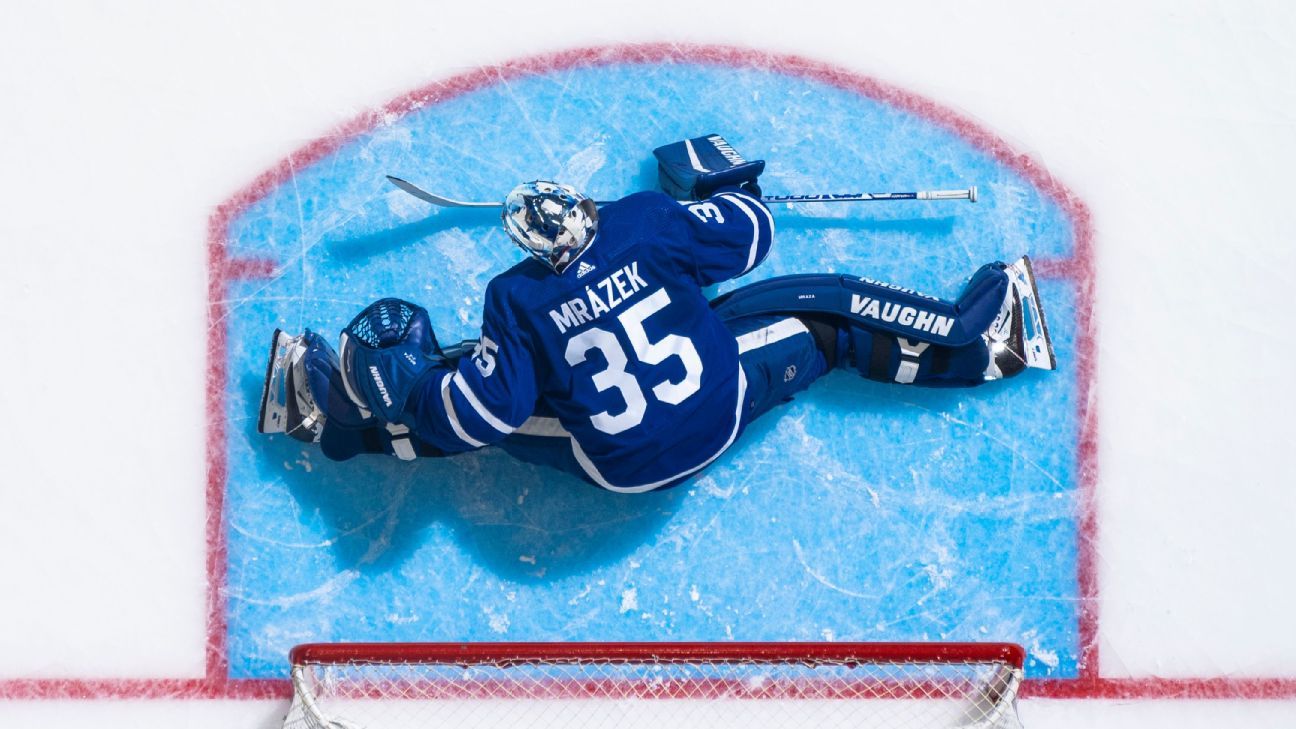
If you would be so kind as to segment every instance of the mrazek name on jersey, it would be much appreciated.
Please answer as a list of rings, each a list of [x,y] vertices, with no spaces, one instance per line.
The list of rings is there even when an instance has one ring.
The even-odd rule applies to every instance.
[[[560,334],[564,333],[570,328],[596,319],[619,306],[635,293],[647,287],[647,282],[638,274],[638,262],[634,261],[612,274],[585,288],[584,296],[567,301],[558,308],[548,311],[549,316],[557,327]]]

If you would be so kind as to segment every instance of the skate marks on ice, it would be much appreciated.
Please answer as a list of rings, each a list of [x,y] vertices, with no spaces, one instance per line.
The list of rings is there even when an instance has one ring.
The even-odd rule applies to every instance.
[[[489,451],[411,464],[373,457],[336,465],[290,439],[258,436],[253,425],[265,339],[274,326],[336,333],[362,305],[382,296],[402,296],[427,306],[442,342],[475,336],[485,283],[520,258],[489,211],[435,210],[385,184],[384,174],[398,174],[459,199],[494,199],[522,180],[559,176],[604,199],[655,185],[650,149],[671,140],[719,130],[749,157],[768,159],[765,191],[939,188],[978,184],[982,200],[957,209],[921,203],[775,208],[780,233],[770,260],[742,282],[786,273],[848,271],[950,297],[981,262],[1021,255],[1064,261],[1074,254],[1073,220],[1030,182],[944,126],[826,78],[776,68],[756,55],[717,61],[685,54],[671,59],[594,58],[478,74],[472,82],[434,85],[388,112],[245,207],[228,227],[228,258],[274,260],[274,276],[229,282],[223,309],[227,335],[225,396],[228,647],[235,677],[281,677],[288,646],[312,640],[923,640],[1018,640],[1031,650],[1031,676],[1076,676],[1080,654],[1078,547],[1076,287],[1066,278],[1041,282],[1061,370],[962,393],[896,389],[837,372],[757,424],[701,477],[673,491],[629,497],[600,492],[571,477]]]

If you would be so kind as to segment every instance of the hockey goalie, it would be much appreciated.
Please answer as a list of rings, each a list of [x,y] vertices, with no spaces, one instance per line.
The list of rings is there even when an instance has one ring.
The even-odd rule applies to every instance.
[[[537,181],[521,184],[506,197],[502,217],[508,235],[529,257],[493,279],[485,292],[480,337],[455,347],[441,348],[424,309],[406,300],[382,299],[365,308],[343,329],[337,351],[317,332],[273,333],[258,430],[318,443],[327,457],[338,461],[367,453],[407,459],[445,456],[494,445],[521,459],[562,469],[606,490],[631,493],[671,487],[691,478],[727,450],[751,423],[838,366],[899,386],[971,387],[1012,377],[1029,368],[1052,370],[1055,362],[1029,259],[988,263],[975,272],[956,301],[943,300],[861,276],[812,274],[778,277],[743,287],[709,302],[702,288],[749,273],[766,258],[774,241],[775,219],[762,201],[758,181],[765,163],[746,161],[716,134],[655,149],[663,192],[643,192],[600,206],[564,183]]]

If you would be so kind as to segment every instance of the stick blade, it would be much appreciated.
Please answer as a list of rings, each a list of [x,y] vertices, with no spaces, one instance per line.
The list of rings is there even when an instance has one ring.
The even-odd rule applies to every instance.
[[[393,185],[413,196],[438,207],[457,208],[489,208],[500,207],[502,203],[488,202],[471,202],[454,200],[430,193],[403,179],[390,175],[385,176]]]

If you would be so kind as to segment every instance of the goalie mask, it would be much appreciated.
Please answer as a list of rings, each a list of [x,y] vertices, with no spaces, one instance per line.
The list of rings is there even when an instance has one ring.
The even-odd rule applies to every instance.
[[[593,241],[597,233],[598,214],[595,202],[567,185],[546,181],[534,181],[520,185],[510,192],[504,203],[502,219],[509,237],[520,247],[558,273],[562,273]]]

